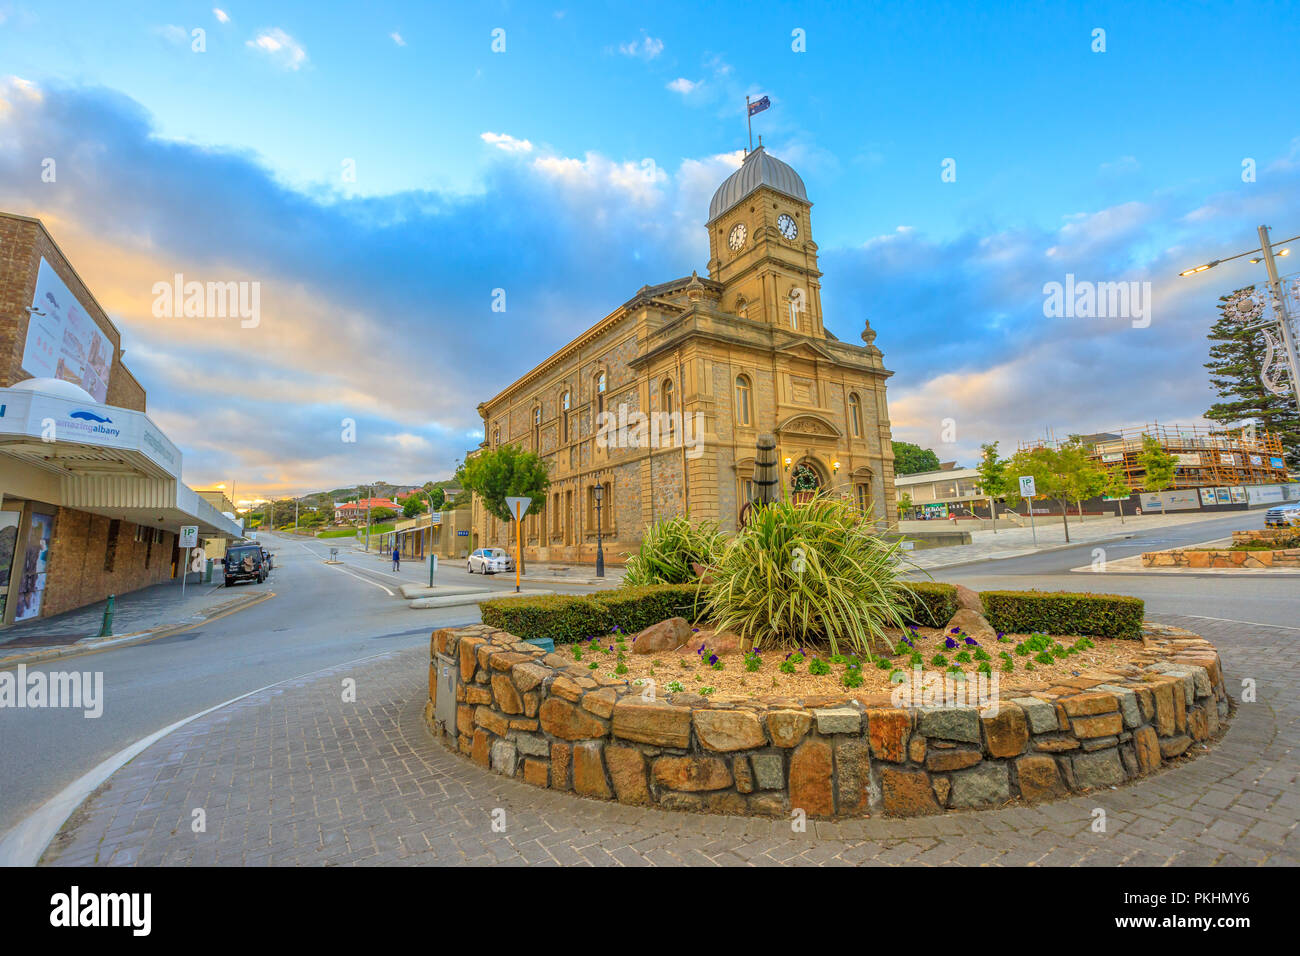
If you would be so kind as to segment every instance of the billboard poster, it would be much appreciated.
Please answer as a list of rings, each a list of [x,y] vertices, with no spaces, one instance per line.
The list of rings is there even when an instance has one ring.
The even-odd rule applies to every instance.
[[[1193,468],[1200,467],[1201,463],[1201,457],[1199,453],[1177,453],[1174,455],[1178,468]]]
[[[1235,504],[1247,502],[1247,494],[1244,486],[1234,486],[1230,488],[1231,502]]]
[[[1272,468],[1280,470],[1285,469],[1285,460],[1280,457],[1270,457],[1270,465]]]
[[[45,589],[53,522],[53,515],[32,512],[23,561],[22,577],[19,583],[18,598],[14,618],[16,622],[37,617],[40,613]]]
[[[1215,496],[1218,504],[1227,504],[1231,503],[1231,498],[1229,489],[1225,487],[1215,488]]]
[[[1219,453],[1220,463],[1227,466],[1237,466],[1237,458],[1236,454],[1230,453],[1223,453]]]
[[[1215,492],[1213,488],[1200,488],[1200,493],[1202,504],[1208,506],[1216,504]]]
[[[83,388],[99,402],[105,402],[113,354],[112,344],[43,256],[40,263],[22,362],[23,369],[33,377],[54,378],[71,382]]]

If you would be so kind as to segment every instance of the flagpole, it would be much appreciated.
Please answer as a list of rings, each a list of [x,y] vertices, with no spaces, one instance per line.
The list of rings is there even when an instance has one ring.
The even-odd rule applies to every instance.
[[[747,122],[749,146],[748,151],[752,151],[753,147],[752,126],[752,115],[750,111],[750,98],[748,94],[746,97],[747,110]]]

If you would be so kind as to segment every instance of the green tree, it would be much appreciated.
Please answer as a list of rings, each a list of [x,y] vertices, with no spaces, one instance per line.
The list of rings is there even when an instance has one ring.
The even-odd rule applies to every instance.
[[[981,444],[982,457],[977,467],[980,476],[979,485],[981,492],[989,498],[994,534],[997,529],[996,502],[1007,494],[1006,460],[998,456],[998,442]]]
[[[899,513],[899,519],[902,520],[903,515],[910,511],[914,505],[911,495],[905,492],[898,500],[897,506]]]
[[[484,508],[500,520],[509,522],[514,519],[506,502],[506,497],[530,497],[529,514],[538,514],[545,505],[549,481],[547,464],[537,454],[506,443],[493,450],[485,450],[471,458],[458,468],[457,477],[462,488],[479,496]],[[518,556],[521,573],[523,569],[523,553]]]
[[[1133,490],[1126,480],[1122,467],[1117,465],[1109,470],[1106,475],[1102,493],[1108,497],[1117,499],[1118,508],[1122,524],[1124,520],[1124,501],[1131,496]]]
[[[402,510],[403,516],[409,519],[423,513],[427,510],[427,506],[421,494],[417,493],[407,497],[402,504]]]
[[[440,487],[435,487],[429,490],[429,495],[432,501],[433,510],[439,511],[443,510],[446,502],[446,497],[444,489]]]
[[[940,466],[939,459],[932,449],[921,449],[918,445],[901,441],[892,441],[894,457],[894,471],[896,475],[906,475],[938,470]]]
[[[1255,290],[1252,285],[1220,297],[1220,316],[1211,327],[1207,337],[1213,343],[1209,350],[1210,362],[1204,364],[1210,372],[1210,385],[1222,400],[1213,404],[1205,413],[1204,418],[1229,426],[1253,420],[1258,427],[1279,436],[1289,469],[1300,468],[1300,416],[1292,395],[1279,396],[1268,391],[1262,384],[1262,362],[1265,346],[1261,329],[1246,331],[1241,323],[1230,317],[1231,305]]]
[[[398,512],[396,510],[384,507],[379,507],[370,509],[370,521],[372,525],[380,523],[396,517]]]
[[[1158,440],[1151,435],[1142,434],[1142,450],[1137,459],[1145,473],[1142,486],[1146,492],[1158,492],[1170,487],[1174,481],[1177,464],[1175,456],[1164,451]]]
[[[1055,501],[1060,504],[1066,543],[1070,541],[1066,510],[1069,502],[1091,497],[1097,493],[1104,479],[1100,468],[1088,458],[1087,449],[1076,435],[1056,447],[1042,446],[1017,452],[1006,464],[1007,477],[1032,476],[1035,480],[1037,496]],[[1006,490],[1006,501],[1013,506],[1020,500],[1018,484],[1012,485],[1008,479]]]

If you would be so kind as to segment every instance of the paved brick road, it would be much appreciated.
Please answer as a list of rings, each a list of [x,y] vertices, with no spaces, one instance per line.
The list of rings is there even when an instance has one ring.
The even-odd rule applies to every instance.
[[[1201,632],[1218,644],[1226,664],[1230,694],[1239,696],[1243,677],[1258,681],[1259,703],[1241,705],[1227,736],[1211,752],[1131,786],[1033,808],[957,813],[914,820],[873,819],[810,824],[806,833],[792,833],[788,822],[641,809],[545,791],[492,774],[446,752],[427,735],[420,716],[426,690],[425,649],[401,651],[341,667],[253,696],[181,729],[123,768],[73,816],[44,857],[45,864],[173,865],[364,864],[651,865],[1068,864],[1248,864],[1300,864],[1297,734],[1300,712],[1300,631],[1165,617],[1163,621]],[[1108,815],[1107,833],[1091,832],[1092,810],[1100,806]],[[357,681],[357,703],[342,703],[342,681],[349,676]],[[206,833],[190,829],[195,808],[206,811]],[[505,832],[493,832],[492,813],[505,810]]]

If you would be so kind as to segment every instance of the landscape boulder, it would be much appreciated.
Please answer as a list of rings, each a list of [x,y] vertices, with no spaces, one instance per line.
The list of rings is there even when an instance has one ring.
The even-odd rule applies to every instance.
[[[680,617],[673,617],[650,626],[636,635],[631,645],[633,654],[651,654],[674,650],[685,644],[692,636],[692,631],[687,621]]]

